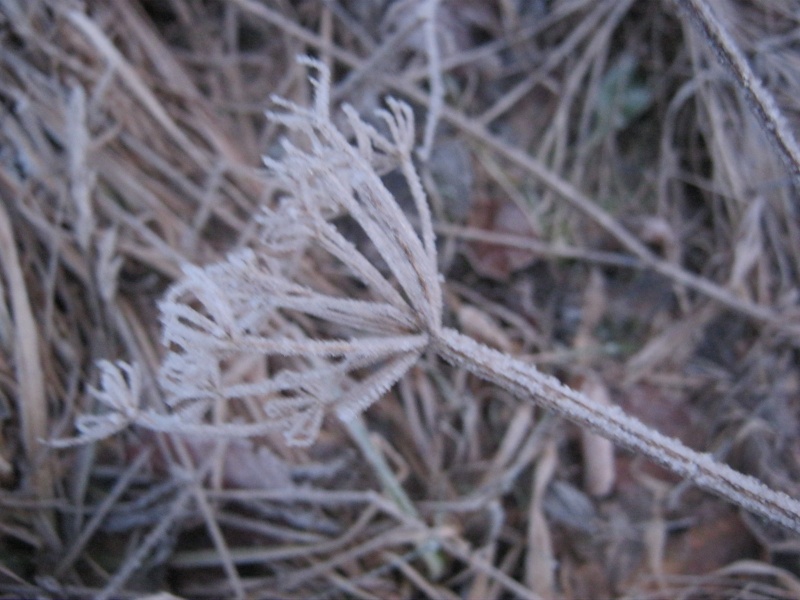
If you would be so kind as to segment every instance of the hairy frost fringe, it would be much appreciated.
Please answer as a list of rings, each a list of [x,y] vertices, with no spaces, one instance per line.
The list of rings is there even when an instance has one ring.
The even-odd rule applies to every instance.
[[[280,430],[290,445],[313,444],[327,411],[347,420],[383,396],[429,347],[444,359],[646,456],[736,504],[800,532],[800,502],[657,432],[615,407],[601,406],[524,362],[491,349],[451,329],[441,327],[442,299],[431,218],[423,188],[413,165],[414,125],[411,108],[391,98],[378,114],[391,134],[388,139],[362,120],[351,107],[342,107],[355,140],[352,144],[329,120],[330,75],[324,65],[307,57],[299,60],[318,72],[314,105],[308,109],[280,99],[274,101],[285,110],[268,116],[305,140],[302,146],[283,141],[283,158],[264,162],[286,194],[278,208],[261,215],[261,236],[255,247],[230,256],[226,261],[203,268],[189,266],[161,303],[164,344],[168,350],[159,376],[166,404],[162,412],[138,407],[141,384],[137,369],[123,363],[101,363],[101,389],[91,392],[110,412],[77,418],[78,439],[53,442],[61,446],[100,439],[132,424],[178,434],[199,434],[244,437]],[[334,296],[305,265],[311,249],[321,250],[344,266],[368,291],[363,299]],[[418,236],[377,173],[389,162],[399,168],[409,185],[421,225]],[[390,272],[387,276],[338,231],[330,218],[347,213],[357,222]]]

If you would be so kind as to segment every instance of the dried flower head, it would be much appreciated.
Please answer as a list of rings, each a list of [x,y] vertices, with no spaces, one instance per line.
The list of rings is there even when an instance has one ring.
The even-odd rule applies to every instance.
[[[410,107],[389,99],[389,110],[379,113],[391,135],[388,139],[358,117],[352,109],[344,109],[356,143],[352,144],[331,122],[328,110],[329,73],[321,64],[309,59],[302,60],[320,73],[314,105],[310,110],[276,98],[276,103],[286,110],[269,115],[295,135],[295,143],[284,140],[281,160],[264,160],[284,194],[277,209],[262,214],[260,239],[254,248],[230,256],[226,261],[206,268],[186,267],[184,278],[169,290],[161,305],[165,347],[169,350],[160,375],[168,404],[189,430],[248,436],[270,429],[280,429],[290,444],[309,444],[316,438],[325,412],[332,411],[345,418],[362,410],[385,393],[417,359],[429,343],[428,331],[440,329],[441,299],[432,231],[426,200],[412,162],[414,123]],[[377,173],[377,166],[392,163],[401,169],[414,195],[425,233],[418,236]],[[332,219],[347,214],[357,223],[384,264],[386,273],[374,265],[337,228]],[[360,299],[347,297],[318,272],[319,266],[343,271],[354,286],[365,289]],[[234,372],[244,364],[255,366],[247,383],[237,379]]]

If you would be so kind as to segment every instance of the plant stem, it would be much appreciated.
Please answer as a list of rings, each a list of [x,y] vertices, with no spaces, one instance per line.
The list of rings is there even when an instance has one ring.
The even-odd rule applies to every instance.
[[[529,398],[542,407],[555,411],[575,423],[593,430],[632,450],[639,452],[674,472],[744,508],[800,533],[800,502],[781,492],[773,490],[751,476],[745,475],[715,460],[711,455],[693,450],[677,440],[659,433],[638,420],[627,415],[618,407],[602,406],[563,384],[554,377],[542,373],[532,365],[487,347],[452,329],[444,328],[433,342],[438,353],[451,364],[462,367],[486,380],[490,381],[521,398]]]
[[[758,121],[776,148],[794,177],[796,182],[800,182],[800,147],[792,132],[792,128],[781,111],[774,97],[751,68],[744,54],[722,23],[715,15],[709,3],[704,0],[677,0],[677,4],[689,17],[703,38],[714,51],[719,61],[738,84]]]

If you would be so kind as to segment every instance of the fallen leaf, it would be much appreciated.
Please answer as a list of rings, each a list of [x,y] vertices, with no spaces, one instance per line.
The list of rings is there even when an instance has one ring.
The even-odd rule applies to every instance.
[[[537,239],[538,236],[526,214],[513,202],[496,198],[478,197],[474,201],[468,222],[470,227],[490,232]],[[510,246],[480,241],[467,244],[466,255],[473,269],[482,276],[504,281],[514,272],[529,266],[537,257],[533,251],[521,249]]]

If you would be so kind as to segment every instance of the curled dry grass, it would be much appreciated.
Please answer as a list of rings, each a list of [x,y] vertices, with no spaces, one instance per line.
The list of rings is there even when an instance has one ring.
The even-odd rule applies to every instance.
[[[288,449],[276,437],[247,442],[188,441],[133,431],[92,447],[52,451],[41,440],[70,435],[76,412],[90,412],[97,359],[133,360],[142,367],[145,400],[158,393],[154,377],[161,359],[156,303],[184,263],[207,264],[251,240],[253,214],[274,195],[259,158],[274,151],[280,132],[262,117],[273,92],[305,103],[311,93],[293,57],[310,51],[331,65],[338,81],[332,95],[368,114],[390,92],[439,115],[435,138],[421,130],[430,158],[422,170],[435,204],[449,317],[489,344],[520,354],[686,441],[795,496],[798,492],[798,273],[800,242],[794,150],[800,81],[796,34],[798,7],[784,3],[716,3],[713,22],[727,37],[716,37],[694,3],[575,2],[533,3],[522,12],[509,3],[440,3],[437,16],[440,69],[431,80],[422,18],[408,2],[381,11],[368,2],[303,2],[279,8],[249,0],[116,3],[2,0],[0,234],[0,388],[3,397],[0,587],[9,595],[130,596],[162,589],[190,597],[460,597],[713,596],[793,597],[798,589],[797,539],[695,491],[629,454],[610,455],[607,446],[431,358],[415,367],[369,414],[363,437],[327,421],[320,443],[308,450]],[[764,86],[754,88],[737,57]]]

